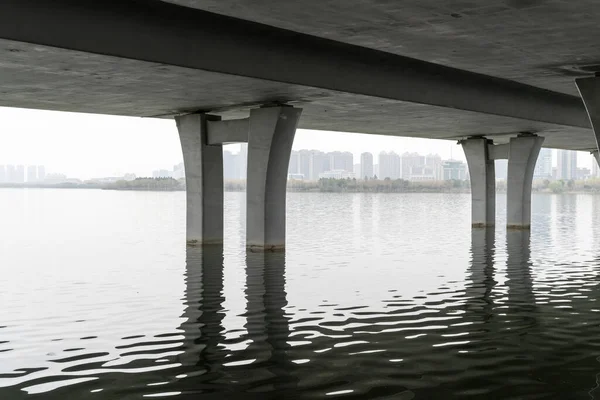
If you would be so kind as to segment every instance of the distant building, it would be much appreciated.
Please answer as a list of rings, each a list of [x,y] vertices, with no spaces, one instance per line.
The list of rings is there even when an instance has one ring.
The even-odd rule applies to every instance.
[[[535,167],[534,172],[534,178],[541,179],[552,179],[552,150],[547,148],[541,148]]]
[[[30,183],[36,182],[38,181],[37,168],[36,166],[28,166],[27,169],[27,182]]]
[[[355,176],[353,172],[349,172],[345,170],[330,170],[332,171],[327,171],[320,174],[319,176],[320,180],[321,178],[325,179],[329,178],[340,179],[350,179],[355,178]]]
[[[507,180],[507,176],[508,160],[505,159],[495,160],[495,174],[496,180],[502,180],[506,181]]]
[[[373,155],[369,152],[365,152],[361,154],[360,173],[359,177],[362,179],[369,178],[373,178],[374,174]]]
[[[364,179],[365,178],[361,176],[361,165],[357,163],[358,164],[354,164],[353,168],[353,172],[355,176],[355,177],[362,178]]]
[[[50,183],[58,184],[59,183],[63,183],[67,181],[68,181],[66,175],[57,173],[52,173],[54,174],[47,174],[45,178],[45,182]]]
[[[161,170],[157,170],[153,171],[152,176],[153,174],[153,178],[171,178],[172,176],[172,171],[171,171],[164,169],[159,169]]]
[[[174,179],[181,179],[185,177],[185,170],[183,162],[175,165],[174,164],[172,176]]]
[[[426,156],[420,155],[416,153],[404,153],[401,157],[401,178],[407,180],[413,181],[434,180],[443,180],[443,174],[442,161],[440,156],[431,154]]]
[[[467,165],[463,161],[455,160],[447,160],[442,162],[443,174],[443,180],[466,180],[468,176],[467,169]]]
[[[562,180],[571,180],[577,178],[577,154],[575,151],[567,150],[557,150],[557,179]]]
[[[344,152],[335,151],[326,154],[329,156],[330,163],[329,161],[329,167],[331,171],[338,170],[344,170],[348,172],[353,172],[354,163],[353,160],[353,154],[349,152]]]
[[[6,168],[6,182],[11,183],[15,183],[17,179],[16,174],[16,169],[14,165],[7,165]]]
[[[16,178],[15,182],[18,183],[24,183],[25,181],[25,167],[22,165],[18,165],[16,168],[16,173],[15,178]]]
[[[45,180],[46,176],[46,171],[45,166],[41,165],[40,164],[37,168],[37,177],[40,182],[42,182]]]
[[[237,154],[236,168],[235,179],[242,180],[247,180],[247,160],[248,144],[243,142],[240,146],[240,150]]]
[[[581,180],[589,179],[591,177],[591,173],[590,169],[586,168],[577,168],[576,179]]]
[[[237,164],[236,166],[238,155],[226,150],[223,153],[223,171],[224,179],[229,180],[236,179],[237,169]]]
[[[4,183],[8,181],[7,180],[6,169],[4,165],[0,165],[0,183]]]
[[[386,178],[395,179],[399,179],[401,176],[401,159],[399,155],[392,151],[388,152],[383,151],[379,154],[378,173],[378,178],[382,180]]]
[[[332,162],[335,162],[335,156],[330,153],[326,153],[316,150],[300,150],[298,151],[292,151],[288,171],[288,175],[297,177],[302,175],[303,179],[315,181],[319,179],[320,174],[331,169]]]

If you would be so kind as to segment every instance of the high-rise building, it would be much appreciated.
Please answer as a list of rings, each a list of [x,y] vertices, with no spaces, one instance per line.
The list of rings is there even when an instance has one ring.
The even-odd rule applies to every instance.
[[[381,179],[389,178],[392,179],[399,179],[401,176],[401,159],[399,155],[392,151],[393,152],[381,152],[379,155],[379,171],[378,178]]]
[[[246,180],[247,176],[247,158],[248,144],[243,142],[240,146],[240,149],[236,163],[236,179],[242,180]]]
[[[4,165],[0,165],[0,183],[4,183],[8,181],[7,180],[6,169]]]
[[[541,148],[535,167],[534,172],[534,178],[543,179],[548,179],[552,178],[552,150],[547,148]]]
[[[365,152],[361,154],[360,171],[360,176],[359,174],[360,179],[373,178],[374,174],[373,161],[373,155],[369,152]]]
[[[432,154],[425,156],[415,153],[404,153],[401,157],[401,178],[407,180],[415,181],[426,180],[443,180],[443,169],[441,157],[436,154]]]
[[[16,173],[15,178],[16,178],[15,182],[18,183],[24,183],[25,181],[25,167],[22,165],[18,165],[16,168]]]
[[[562,180],[571,180],[577,178],[577,154],[575,151],[567,150],[557,150],[557,179]]]
[[[27,169],[27,182],[30,183],[36,182],[38,181],[37,172],[37,167],[35,166],[28,166]]]
[[[37,176],[38,180],[42,182],[45,180],[46,176],[46,171],[45,166],[41,165],[40,164],[37,168]]]
[[[344,152],[334,151],[327,154],[330,160],[329,165],[329,170],[343,170],[349,172],[353,172],[353,164],[354,166],[353,158],[353,154],[349,152]]]
[[[16,170],[15,166],[13,165],[7,165],[6,170],[6,182],[10,183],[14,183],[17,181]]]
[[[159,169],[161,170],[157,170],[153,171],[153,178],[168,178],[172,177],[172,171],[171,171],[164,169]]]
[[[442,163],[443,167],[443,180],[467,180],[467,165],[463,161],[455,160],[447,160]]]
[[[507,176],[508,160],[504,159],[500,159],[495,161],[495,176],[496,180],[507,180]]]
[[[228,179],[231,180],[236,179],[236,173],[237,169],[236,165],[237,157],[238,155],[226,150],[223,153],[223,171],[224,179]]]

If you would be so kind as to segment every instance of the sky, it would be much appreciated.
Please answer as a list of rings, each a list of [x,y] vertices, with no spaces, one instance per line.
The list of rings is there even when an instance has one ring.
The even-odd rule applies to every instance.
[[[0,107],[0,165],[45,165],[48,173],[62,173],[72,178],[86,179],[111,176],[121,176],[126,173],[133,173],[139,176],[151,176],[154,169],[172,169],[173,165],[182,162],[182,155],[177,131],[174,120],[110,116],[104,115],[47,111]],[[297,130],[293,150],[312,149],[324,151],[349,151],[355,154],[355,163],[359,163],[361,153],[365,151],[373,152],[377,164],[377,154],[382,151],[394,151],[400,154],[406,151],[424,154],[437,153],[444,159],[452,158],[464,160],[462,149],[455,141],[408,138],[350,133],[304,130]],[[591,168],[591,156],[581,153],[578,158],[579,166]],[[238,151],[239,145],[230,145],[225,148],[234,152]]]

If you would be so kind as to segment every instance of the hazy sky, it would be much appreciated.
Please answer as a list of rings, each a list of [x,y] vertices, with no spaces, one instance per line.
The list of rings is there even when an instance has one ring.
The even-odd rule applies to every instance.
[[[43,111],[0,107],[0,164],[45,165],[48,173],[63,173],[70,177],[86,179],[94,177],[119,176],[131,172],[139,176],[150,176],[153,170],[162,168],[171,169],[173,165],[182,161],[181,149],[174,120],[168,120]],[[377,154],[381,151],[437,153],[443,158],[465,159],[461,147],[454,141],[433,140],[322,131],[298,130],[293,149],[316,149],[324,151],[352,151],[358,164],[360,152],[369,151]],[[578,158],[580,167],[591,167],[591,157],[581,153]],[[230,150],[237,151],[238,146],[232,145]]]

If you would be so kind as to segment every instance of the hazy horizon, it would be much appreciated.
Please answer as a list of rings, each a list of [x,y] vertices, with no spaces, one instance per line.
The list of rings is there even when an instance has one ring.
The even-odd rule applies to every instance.
[[[170,169],[183,160],[177,131],[174,120],[164,119],[115,116],[0,107],[0,118],[4,126],[0,138],[0,165],[45,165],[47,173],[62,173],[72,178],[86,179],[121,175],[132,172],[138,176],[152,176],[152,171],[159,169]],[[377,163],[377,156],[381,151],[410,152],[439,154],[444,159],[464,159],[462,148],[454,141],[338,132],[307,130],[299,129],[296,134],[293,150],[314,149],[324,151],[351,151],[354,155],[354,163],[360,163],[360,154],[364,151],[374,153],[374,162]],[[578,167],[591,168],[592,156],[582,157],[583,152],[578,153]],[[239,151],[239,145],[229,145],[224,148],[234,152]]]

